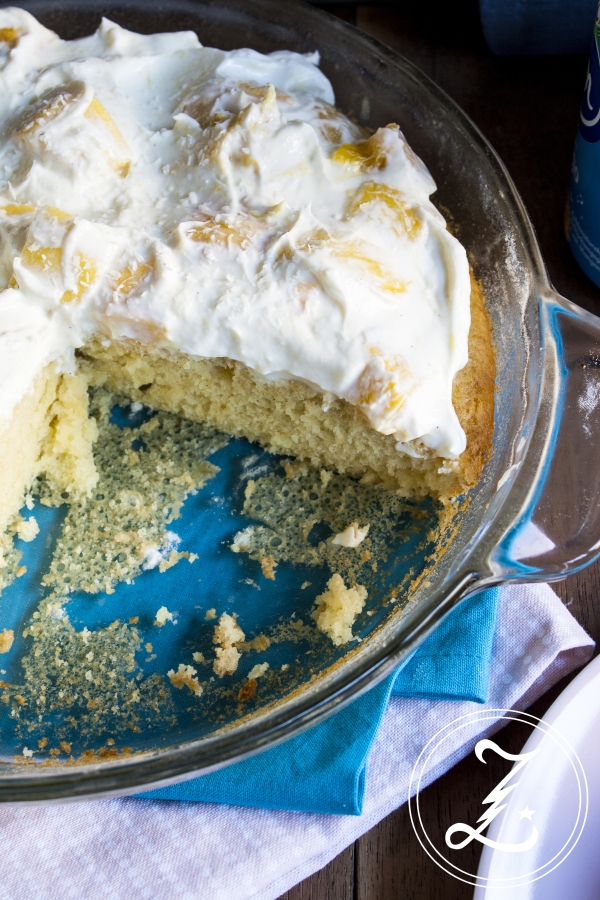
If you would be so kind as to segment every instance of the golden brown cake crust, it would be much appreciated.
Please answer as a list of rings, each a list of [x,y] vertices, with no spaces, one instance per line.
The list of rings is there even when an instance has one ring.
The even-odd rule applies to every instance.
[[[467,448],[460,458],[466,486],[473,486],[479,478],[491,447],[494,429],[495,355],[492,337],[492,325],[490,316],[486,307],[482,288],[471,271],[471,322],[469,336],[469,359],[467,365],[456,374],[453,385],[453,403],[459,419],[467,437]]]

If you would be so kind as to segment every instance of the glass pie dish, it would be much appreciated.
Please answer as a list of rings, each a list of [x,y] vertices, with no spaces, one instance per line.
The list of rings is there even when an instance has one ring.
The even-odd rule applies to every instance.
[[[338,107],[361,124],[371,128],[398,121],[411,146],[427,164],[439,188],[433,200],[450,218],[482,284],[492,319],[497,368],[495,430],[491,453],[482,477],[453,521],[452,535],[442,548],[423,544],[393,553],[365,616],[357,623],[360,642],[335,653],[318,648],[241,713],[234,704],[211,716],[189,715],[179,707],[152,728],[137,727],[127,734],[128,752],[99,752],[107,728],[69,760],[23,756],[0,727],[0,802],[32,801],[121,794],[202,774],[274,745],[319,722],[387,675],[420,644],[450,610],[472,593],[502,583],[558,580],[592,562],[600,553],[600,467],[595,462],[600,423],[600,320],[559,296],[550,285],[529,219],[506,170],[484,138],[459,108],[420,71],[392,51],[344,23],[310,7],[281,0],[232,0],[205,2],[165,2],[151,6],[141,0],[101,4],[66,0],[60,4],[35,2],[21,4],[65,39],[91,34],[103,15],[134,31],[146,33],[192,29],[204,45],[230,49],[248,46],[265,53],[283,48],[304,52],[320,50],[322,68],[333,84]],[[231,478],[257,450],[235,441],[213,458],[223,470],[206,496],[218,499],[232,516],[240,503]],[[96,615],[109,622],[118,602],[127,607],[127,585],[109,603],[88,601],[79,619]],[[16,632],[30,620],[35,585],[29,598],[22,591],[13,607]],[[236,599],[250,618],[254,601],[257,632],[263,625],[253,589],[239,587]],[[304,572],[288,573],[277,585],[297,605]],[[388,601],[413,564],[422,574],[403,589],[401,604]],[[179,634],[199,625],[182,611]],[[202,498],[187,515],[206,515]],[[14,667],[24,651],[16,645]],[[148,573],[147,598],[154,590]],[[48,522],[48,535],[59,524]]]

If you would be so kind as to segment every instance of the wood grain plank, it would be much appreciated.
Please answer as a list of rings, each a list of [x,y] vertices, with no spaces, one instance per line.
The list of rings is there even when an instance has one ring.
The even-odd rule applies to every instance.
[[[340,854],[325,867],[291,889],[279,898],[279,900],[354,900],[355,864],[355,848],[352,844]]]
[[[365,32],[403,55],[433,78],[435,50],[422,23],[423,16],[417,9],[416,2],[389,7],[360,5],[356,9],[356,25]]]

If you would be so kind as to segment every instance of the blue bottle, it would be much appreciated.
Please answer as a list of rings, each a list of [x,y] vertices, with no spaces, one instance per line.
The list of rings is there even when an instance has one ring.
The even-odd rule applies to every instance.
[[[600,50],[599,46],[600,26],[600,7],[599,3],[594,27],[588,69],[582,101],[571,176],[569,196],[566,215],[566,234],[569,245],[576,260],[582,269],[595,284],[600,286]]]

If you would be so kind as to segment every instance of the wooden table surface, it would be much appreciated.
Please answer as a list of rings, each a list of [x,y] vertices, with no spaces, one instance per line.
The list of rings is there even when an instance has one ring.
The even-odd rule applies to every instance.
[[[482,36],[476,0],[431,3],[424,0],[398,0],[384,5],[335,5],[328,8],[402,54],[422,69],[464,108],[501,156],[515,182],[533,221],[552,282],[568,298],[600,316],[600,291],[585,277],[573,260],[563,238],[562,223],[579,108],[588,60],[582,56],[530,57],[494,57],[487,49]],[[339,855],[328,866],[283,895],[282,900],[464,900],[473,896],[473,888],[445,874],[425,854],[414,835],[405,804]],[[472,754],[421,794],[421,808],[430,833],[441,835],[445,811],[452,810],[452,821],[464,821],[499,780],[497,765],[481,766]],[[600,643],[600,563],[554,586],[561,598],[588,633]],[[528,736],[521,726],[513,724],[502,731],[502,747],[518,753]],[[573,676],[560,682],[529,709],[540,718]],[[481,846],[473,841],[462,860],[475,872]]]

